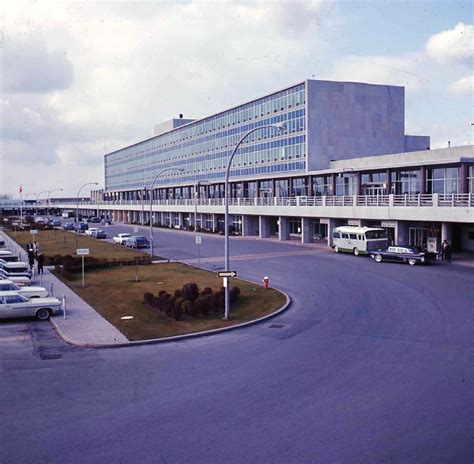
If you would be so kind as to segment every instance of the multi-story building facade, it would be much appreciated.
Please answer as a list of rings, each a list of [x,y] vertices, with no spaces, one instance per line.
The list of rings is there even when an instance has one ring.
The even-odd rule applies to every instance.
[[[91,207],[114,220],[157,224],[180,228],[223,229],[223,205],[225,172],[231,152],[243,136],[260,127],[244,139],[233,161],[230,173],[230,211],[234,228],[239,234],[267,237],[275,234],[282,240],[299,236],[303,242],[312,241],[314,237],[330,237],[329,231],[334,226],[342,224],[378,225],[386,228],[392,240],[398,243],[421,244],[430,236],[452,240],[457,248],[474,249],[474,146],[430,150],[429,136],[411,136],[404,133],[404,88],[394,86],[308,80],[301,83],[200,120],[173,120],[156,127],[154,137],[105,155],[105,188],[102,202],[96,199]],[[271,125],[282,125],[286,128],[281,132]],[[153,186],[151,181],[162,171]]]

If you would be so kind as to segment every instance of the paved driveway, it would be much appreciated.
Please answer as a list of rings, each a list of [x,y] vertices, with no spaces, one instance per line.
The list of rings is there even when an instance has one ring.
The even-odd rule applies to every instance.
[[[472,314],[474,295],[474,272],[441,264],[423,267],[385,263],[377,264],[367,258],[333,254],[318,248],[264,241],[236,239],[231,242],[232,266],[241,276],[258,282],[267,273],[272,284],[288,292],[295,302],[287,313],[266,323],[230,333],[176,343],[109,350],[60,349],[62,344],[56,340],[61,357],[44,359],[35,355],[34,342],[10,340],[6,359],[6,345],[0,343],[1,436],[0,463],[35,462],[72,463],[110,462],[170,463],[232,463],[395,462],[399,463],[471,462],[474,455],[472,420],[474,413],[474,324]],[[157,231],[157,253],[170,258],[194,259],[194,235]],[[219,267],[223,238],[204,236],[202,264],[211,269]]]

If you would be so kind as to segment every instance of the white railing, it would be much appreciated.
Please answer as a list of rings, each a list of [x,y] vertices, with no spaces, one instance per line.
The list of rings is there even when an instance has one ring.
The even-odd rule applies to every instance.
[[[474,193],[456,194],[433,194],[375,195],[322,196],[312,197],[307,196],[291,197],[266,197],[244,198],[229,198],[229,205],[234,206],[296,206],[313,207],[330,206],[385,207],[389,206],[398,207],[474,207]],[[201,198],[199,199],[179,199],[153,200],[153,205],[160,206],[215,206],[224,206],[224,198]],[[79,202],[79,209],[100,206],[142,206],[149,207],[149,200],[114,200],[116,201]],[[52,206],[66,207],[70,205],[77,206],[75,202],[52,202]]]

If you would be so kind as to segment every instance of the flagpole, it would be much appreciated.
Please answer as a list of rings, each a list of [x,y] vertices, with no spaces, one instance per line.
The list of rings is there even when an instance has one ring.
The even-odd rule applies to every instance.
[[[23,216],[22,199],[22,187],[20,184],[20,228],[22,227],[23,223]]]

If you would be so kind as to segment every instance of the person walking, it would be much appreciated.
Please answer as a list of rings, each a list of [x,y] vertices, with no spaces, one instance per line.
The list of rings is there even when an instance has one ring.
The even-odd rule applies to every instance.
[[[35,240],[33,243],[33,251],[36,258],[40,252],[40,247],[39,243]]]
[[[445,248],[445,258],[448,263],[451,263],[452,259],[452,246],[448,243],[446,247]]]
[[[34,256],[33,249],[29,249],[28,252],[28,261],[31,272],[32,271],[34,266]]]
[[[447,240],[444,240],[442,244],[441,251],[441,257],[442,261],[448,260],[447,259],[446,250],[449,246],[449,242],[448,244]]]
[[[44,258],[44,254],[40,252],[37,257],[37,266],[38,274],[43,274]]]

